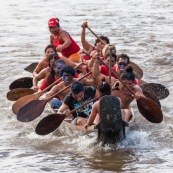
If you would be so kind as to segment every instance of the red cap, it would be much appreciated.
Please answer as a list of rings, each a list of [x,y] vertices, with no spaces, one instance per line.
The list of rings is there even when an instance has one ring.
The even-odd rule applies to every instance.
[[[51,18],[48,22],[48,26],[51,27],[56,27],[59,22],[59,19],[57,18]]]

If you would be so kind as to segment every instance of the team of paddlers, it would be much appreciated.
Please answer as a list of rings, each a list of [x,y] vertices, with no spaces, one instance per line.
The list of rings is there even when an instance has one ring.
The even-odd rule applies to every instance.
[[[81,39],[82,49],[71,36],[71,35],[60,27],[60,23],[58,18],[51,18],[48,22],[48,27],[51,34],[50,37],[50,44],[45,49],[45,56],[38,64],[33,72],[33,84],[32,88],[36,94],[33,95],[39,95],[39,99],[46,101],[45,103],[49,102],[51,108],[58,111],[57,113],[65,114],[66,117],[72,117],[72,124],[82,126],[87,130],[93,124],[99,124],[101,118],[100,115],[100,106],[105,107],[110,107],[109,102],[104,105],[100,103],[103,97],[107,96],[111,96],[116,103],[116,110],[118,118],[125,122],[129,122],[132,117],[132,112],[130,106],[131,102],[136,99],[139,110],[144,117],[151,122],[156,123],[160,123],[163,118],[162,112],[157,98],[145,96],[140,86],[142,82],[147,83],[141,80],[142,75],[139,72],[140,67],[138,67],[128,55],[124,53],[118,54],[115,45],[111,44],[106,36],[98,36],[88,27],[88,23],[84,22],[81,26],[82,28]],[[13,112],[17,114],[19,117],[23,117],[28,108],[29,107],[25,105],[32,104],[28,101],[17,109],[17,104],[13,106]],[[90,44],[86,39],[86,29],[90,30],[93,35],[97,38],[94,45]],[[77,108],[95,97],[98,99],[86,104],[78,109]]]

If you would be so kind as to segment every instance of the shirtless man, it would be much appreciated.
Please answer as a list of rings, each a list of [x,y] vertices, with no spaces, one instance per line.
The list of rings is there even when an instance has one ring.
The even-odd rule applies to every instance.
[[[124,83],[127,86],[135,93],[134,97],[131,92],[122,84],[118,81],[115,84],[113,88],[112,95],[113,95],[120,98],[121,100],[121,109],[123,109],[124,110],[123,115],[124,118],[127,123],[130,119],[132,115],[132,112],[130,108],[130,104],[134,99],[135,97],[136,101],[141,96],[146,97],[143,94],[142,90],[139,86],[134,84],[135,78],[135,74],[134,76],[133,70],[131,66],[129,66],[125,69],[127,70],[120,76],[120,78]]]

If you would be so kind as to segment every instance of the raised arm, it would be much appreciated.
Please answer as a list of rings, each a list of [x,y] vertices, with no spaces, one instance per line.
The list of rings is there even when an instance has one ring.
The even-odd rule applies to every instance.
[[[82,45],[85,50],[90,53],[93,49],[93,46],[86,41],[85,36],[86,35],[85,31],[87,26],[88,26],[87,22],[85,22],[80,26],[82,27],[81,40]]]

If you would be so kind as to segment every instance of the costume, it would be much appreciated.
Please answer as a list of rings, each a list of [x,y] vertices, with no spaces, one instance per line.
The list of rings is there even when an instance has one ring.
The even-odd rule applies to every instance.
[[[96,88],[91,86],[85,86],[84,97],[82,101],[80,102],[79,103],[76,99],[72,97],[72,93],[69,93],[65,98],[63,102],[67,105],[68,105],[69,109],[72,110],[78,107],[84,103],[86,101],[88,101],[94,98],[96,93]],[[73,117],[71,118],[76,119],[74,118],[79,117],[88,118],[88,117],[90,114],[92,109],[93,103],[92,101],[91,103],[90,103],[82,108],[73,113]]]

